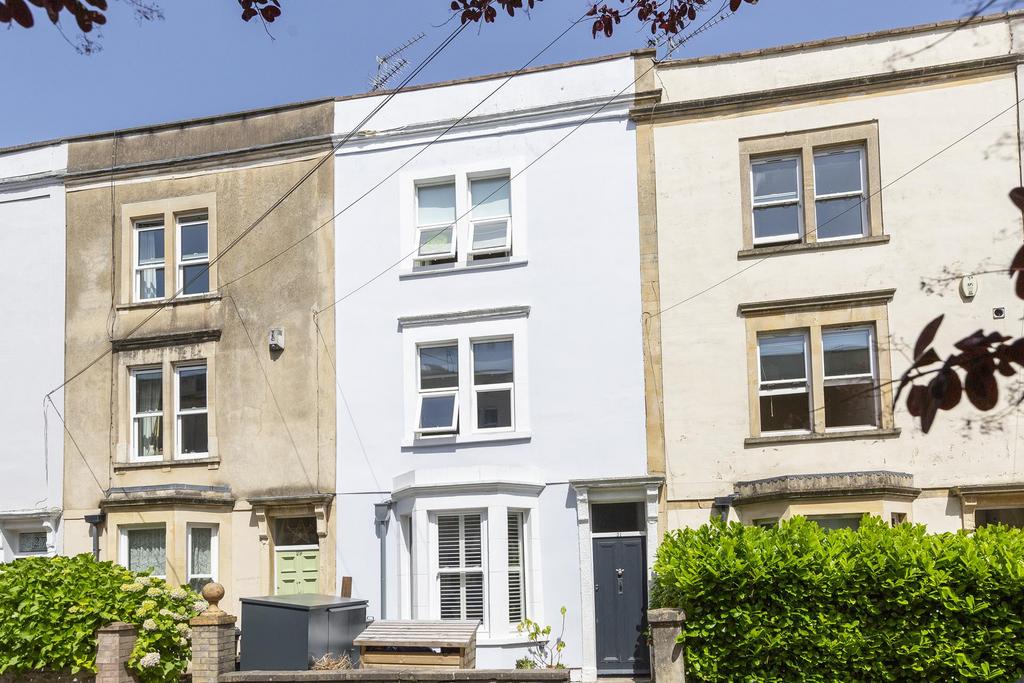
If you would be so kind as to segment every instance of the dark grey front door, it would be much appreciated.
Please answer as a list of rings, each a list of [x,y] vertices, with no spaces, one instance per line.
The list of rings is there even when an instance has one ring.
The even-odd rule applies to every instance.
[[[599,674],[639,674],[649,672],[649,651],[645,636],[647,600],[647,576],[645,538],[641,536],[593,538],[595,585],[597,666]]]

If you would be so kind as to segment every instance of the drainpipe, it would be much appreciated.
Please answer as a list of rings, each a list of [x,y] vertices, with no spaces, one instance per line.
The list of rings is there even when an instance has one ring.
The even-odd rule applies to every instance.
[[[92,544],[94,560],[99,561],[99,537],[100,531],[99,527],[106,521],[106,515],[103,511],[99,513],[91,515],[85,515],[84,519],[90,526],[90,533],[92,537]]]
[[[379,542],[380,562],[380,620],[386,619],[387,575],[386,548],[386,539],[392,502],[389,500],[374,504],[375,522]]]

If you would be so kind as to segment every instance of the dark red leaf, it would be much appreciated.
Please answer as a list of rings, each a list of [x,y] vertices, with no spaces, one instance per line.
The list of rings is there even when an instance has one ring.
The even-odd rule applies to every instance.
[[[998,384],[990,367],[980,363],[975,363],[967,372],[964,382],[964,389],[971,403],[979,410],[988,411],[995,407],[998,401]]]
[[[735,12],[738,10],[741,4],[741,0],[730,0],[730,11]]]
[[[1024,187],[1017,187],[1010,191],[1009,196],[1011,200],[1020,211],[1024,212]]]
[[[986,336],[983,331],[979,329],[967,337],[955,342],[954,346],[963,351],[968,351],[985,346],[985,340]]]
[[[997,366],[997,371],[1003,376],[1010,377],[1015,375],[1016,371],[1013,367],[1011,363],[1008,359],[1003,359]]]
[[[944,369],[933,378],[929,385],[930,392],[932,396],[939,404],[940,409],[945,410],[950,410],[958,405],[961,399],[962,393],[962,385],[958,374],[954,371],[950,369]]]
[[[34,19],[30,8],[25,4],[24,0],[7,0],[7,5],[10,9],[11,17],[24,28],[31,28],[34,24]]]
[[[923,387],[919,385],[913,386],[908,394],[906,403],[908,411],[913,417],[919,417],[923,414],[925,403],[929,400],[927,390]]]
[[[927,324],[920,334],[915,344],[914,351],[914,359],[917,360],[922,356],[927,348],[931,345],[944,318],[944,315],[941,315],[936,318]]]

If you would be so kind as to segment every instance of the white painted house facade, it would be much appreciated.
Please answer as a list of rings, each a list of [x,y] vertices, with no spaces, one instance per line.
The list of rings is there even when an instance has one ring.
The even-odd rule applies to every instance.
[[[63,382],[65,288],[65,204],[63,178],[67,157],[66,144],[54,143],[9,150],[0,155],[0,254],[15,255],[0,271],[0,317],[3,321],[4,338],[0,346],[0,375],[5,389],[0,396],[0,553],[0,563],[32,555],[52,555],[60,550],[60,532],[63,430],[52,404],[44,404],[44,396]],[[62,392],[52,395],[53,404],[63,410]]]
[[[477,666],[509,667],[526,654],[527,642],[515,627],[525,618],[560,629],[560,607],[566,607],[564,663],[588,681],[601,672],[642,670],[646,665],[636,637],[608,618],[616,595],[632,595],[641,611],[656,527],[659,480],[646,476],[635,134],[627,114],[633,102],[634,55],[619,56],[527,71],[506,82],[506,74],[409,89],[396,97],[336,155],[336,306],[317,315],[320,326],[336,325],[338,397],[338,493],[333,517],[338,527],[338,574],[353,577],[353,594],[370,598],[370,614],[376,618],[479,619]],[[384,96],[371,94],[336,102],[336,136],[347,134]],[[596,586],[595,572],[620,570],[618,594],[613,579]],[[610,568],[624,551],[635,564]],[[425,147],[467,113],[466,119]],[[348,206],[383,180],[365,199]]]

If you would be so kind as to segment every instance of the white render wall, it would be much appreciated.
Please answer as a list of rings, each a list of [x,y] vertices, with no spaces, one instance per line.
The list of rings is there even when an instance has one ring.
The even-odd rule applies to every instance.
[[[662,315],[669,512],[669,527],[706,523],[710,511],[678,504],[732,494],[734,482],[790,474],[886,470],[912,473],[918,488],[939,490],[958,485],[1021,482],[1024,478],[1024,458],[1013,412],[996,431],[984,431],[966,400],[953,413],[940,413],[930,434],[923,435],[900,401],[894,416],[902,434],[896,439],[835,441],[744,448],[744,438],[750,436],[745,324],[736,307],[743,303],[892,288],[897,292],[888,307],[894,377],[906,370],[915,339],[926,323],[941,313],[946,317],[935,343],[941,355],[952,351],[952,342],[980,328],[1019,336],[1024,309],[1004,272],[978,276],[978,296],[962,300],[954,280],[937,296],[922,292],[921,279],[944,277],[943,268],[959,273],[1005,268],[1021,242],[1021,216],[1005,196],[1021,182],[1016,101],[1022,93],[1012,72],[783,106],[749,107],[742,112],[657,126],[656,139],[662,308],[668,307],[754,263],[736,258],[742,246],[739,139],[878,120],[882,184],[883,226],[890,243],[770,257],[708,292]],[[667,93],[706,96],[728,92],[749,92],[802,82],[889,70],[890,58],[933,43],[944,34],[928,33],[901,38],[870,40],[763,58],[661,69]],[[1010,49],[1008,24],[1004,20],[958,31],[902,68],[1006,54]],[[961,528],[958,500],[922,495],[913,505],[913,518],[937,530]],[[930,162],[928,158],[1008,107],[1008,112]],[[993,320],[993,307],[1006,306],[1006,320]],[[688,182],[699,168],[701,183]]]
[[[582,666],[578,539],[575,498],[569,479],[638,476],[646,474],[635,138],[627,114],[632,90],[511,182],[514,262],[505,267],[427,275],[411,275],[414,182],[421,179],[507,169],[514,175],[556,143],[606,99],[634,80],[632,59],[618,59],[520,75],[472,115],[478,119],[444,137],[336,221],[336,293],[341,298],[395,262],[402,262],[319,318],[322,325],[336,324],[338,381],[338,475],[339,575],[353,577],[354,595],[370,599],[370,614],[379,617],[379,549],[372,503],[389,499],[397,476],[411,472],[443,489],[462,477],[466,468],[519,468],[544,489],[529,502],[529,533],[538,534],[543,599],[532,619],[557,626],[560,606],[568,607],[566,664]],[[419,340],[515,333],[517,430],[513,438],[424,448],[411,445],[415,384],[415,344]],[[366,126],[376,132],[345,145],[336,157],[336,206],[339,211],[421,149],[450,120],[462,115],[503,81],[485,80],[402,93]],[[509,626],[493,624],[480,638],[478,666],[510,666],[525,653],[523,641]],[[396,513],[407,501],[396,501],[388,533],[388,618],[398,618],[409,577],[399,576],[400,543]],[[418,499],[433,509],[472,506],[499,499],[520,485],[497,482],[493,493],[424,490]],[[400,318],[514,306],[519,313],[497,319],[402,326]],[[345,134],[380,98],[338,101],[335,133]],[[469,422],[469,406],[462,406],[463,424]],[[488,482],[498,476],[482,473],[476,476]]]
[[[41,520],[29,515],[61,508],[63,428],[51,407],[44,423],[43,396],[63,381],[65,281],[65,199],[61,174],[66,166],[66,145],[56,144],[0,154],[0,254],[7,255],[5,267],[0,270],[0,318],[3,322],[3,338],[0,344],[0,375],[5,389],[0,394],[0,545],[0,562],[12,559],[17,552],[18,531],[44,531]],[[58,542],[56,530],[51,528],[49,541],[55,548]],[[63,394],[59,391],[52,399],[63,410]]]

